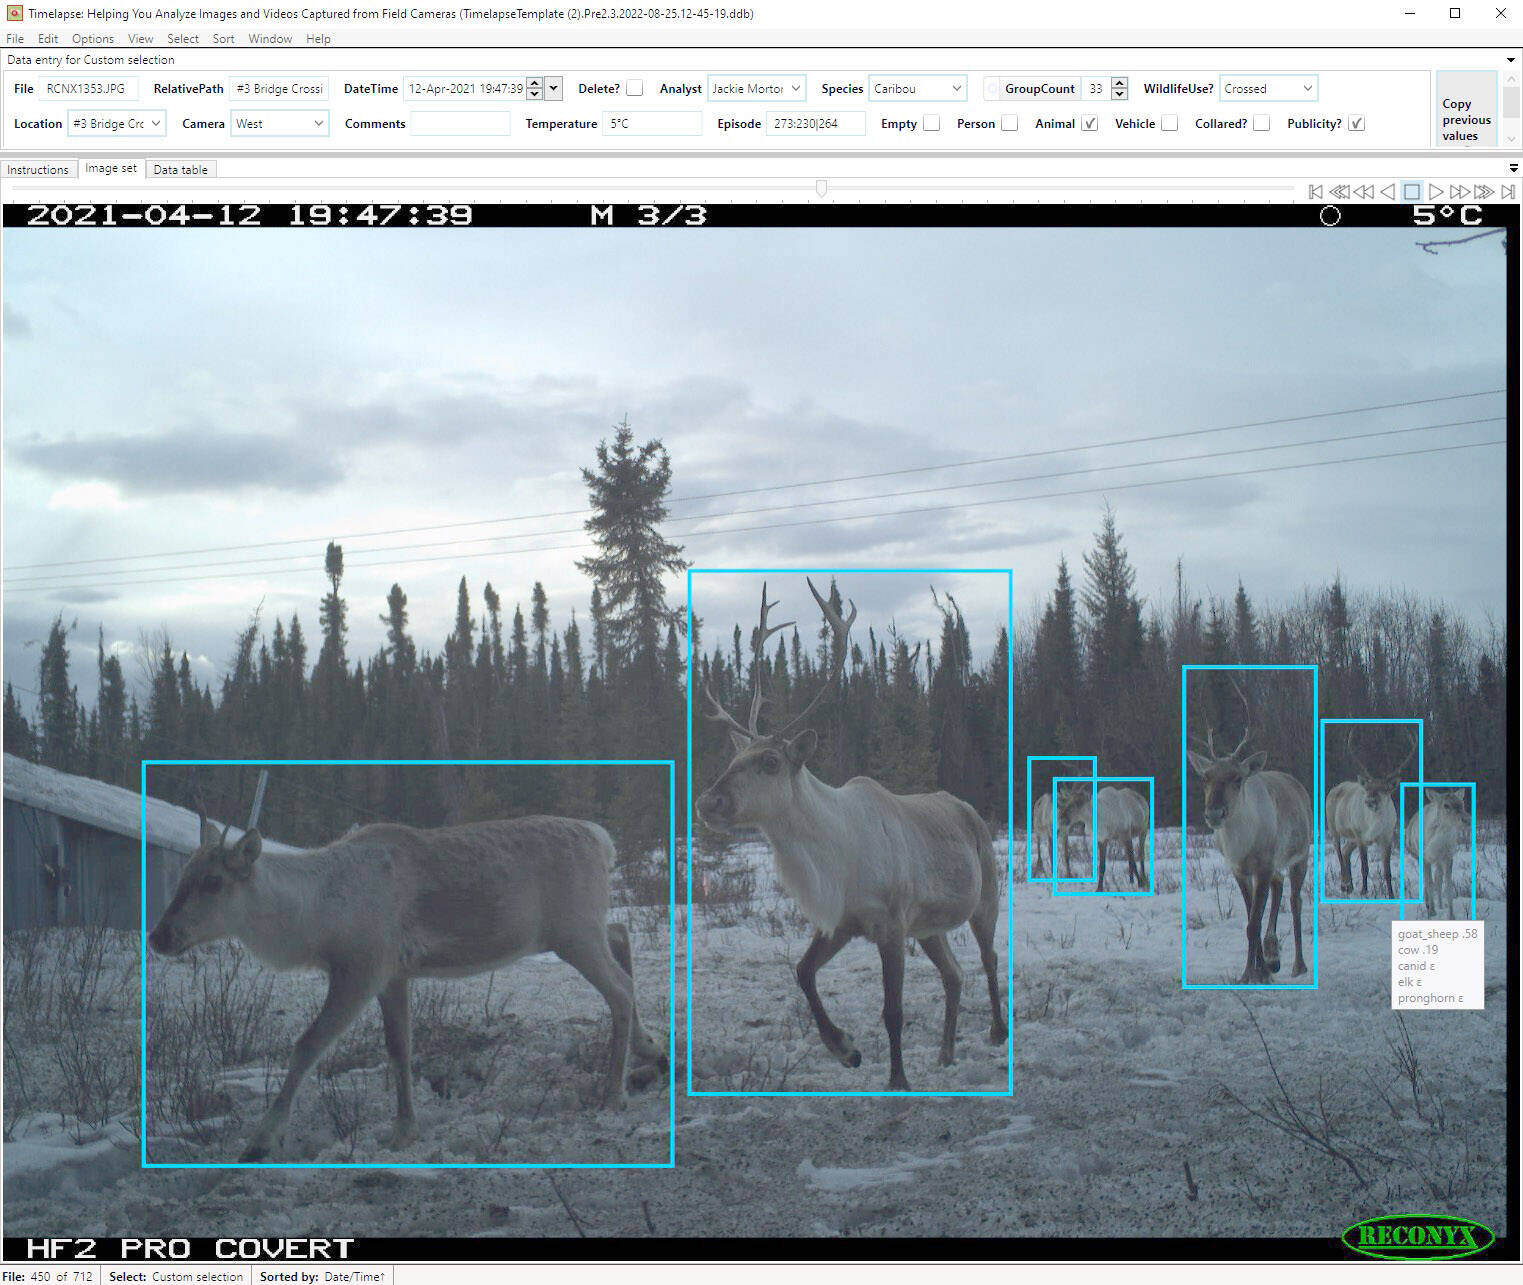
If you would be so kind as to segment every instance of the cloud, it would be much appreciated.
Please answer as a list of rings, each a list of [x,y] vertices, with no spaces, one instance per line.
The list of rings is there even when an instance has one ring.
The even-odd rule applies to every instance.
[[[3,306],[3,337],[8,340],[21,340],[33,338],[33,328],[29,319],[10,304],[6,302]]]
[[[308,493],[326,489],[342,479],[345,470],[337,455],[313,436],[300,440],[260,432],[220,432],[201,425],[152,433],[73,436],[51,441],[35,439],[10,444],[12,458],[52,477],[111,483],[126,497],[232,493],[261,489]]]
[[[56,510],[69,510],[89,512],[119,511],[128,507],[116,487],[112,483],[91,481],[64,485],[48,497],[48,508]]]

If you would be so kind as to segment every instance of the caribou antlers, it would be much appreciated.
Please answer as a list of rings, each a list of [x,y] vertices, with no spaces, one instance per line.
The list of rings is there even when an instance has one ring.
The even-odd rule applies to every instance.
[[[1407,753],[1384,778],[1378,776],[1370,770],[1354,748],[1351,726],[1346,733],[1346,747],[1358,770],[1365,779],[1378,782],[1387,778],[1394,783],[1399,780],[1401,773],[1416,752],[1417,739],[1414,735],[1409,742]]]
[[[769,611],[778,604],[767,601],[767,587],[765,581],[762,588],[759,622],[751,636],[753,659],[753,687],[747,726],[741,724],[722,706],[705,681],[703,692],[715,712],[707,715],[712,721],[724,722],[733,732],[752,740],[760,738],[759,721],[761,709],[765,699],[762,689],[762,670],[765,663],[765,644],[772,635],[796,622],[790,621],[768,627]]]
[[[767,601],[767,585],[763,583],[759,621],[752,634],[753,675],[751,704],[747,724],[743,725],[726,710],[705,682],[703,692],[713,710],[707,717],[728,726],[731,731],[749,740],[763,737],[759,724],[761,710],[766,699],[762,685],[762,675],[766,664],[765,644],[772,635],[796,623],[791,620],[775,626],[768,626],[768,613],[779,604]],[[844,619],[816,589],[806,576],[809,589],[832,631],[832,650],[839,653],[827,678],[806,708],[784,726],[773,731],[770,735],[783,736],[808,719],[834,683],[837,675],[844,668],[847,637],[858,613],[853,601],[849,616]]]
[[[1206,749],[1213,759],[1235,759],[1248,743],[1252,729],[1252,707],[1245,692],[1235,679],[1228,680],[1245,707],[1245,725],[1243,735],[1236,747],[1226,755],[1219,754],[1214,745],[1214,729],[1207,728]]]

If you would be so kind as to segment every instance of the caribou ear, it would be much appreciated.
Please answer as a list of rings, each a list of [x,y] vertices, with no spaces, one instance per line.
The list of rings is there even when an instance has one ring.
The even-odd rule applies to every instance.
[[[236,874],[246,874],[262,851],[262,839],[256,828],[245,833],[232,848],[226,850],[224,860],[229,870]]]
[[[217,846],[219,838],[216,827],[202,814],[200,818],[200,846],[204,848],[213,848]]]
[[[1441,802],[1443,798],[1443,791],[1431,788],[1427,788],[1425,791],[1426,798],[1428,803],[1437,804]]]
[[[1187,751],[1187,755],[1191,765],[1198,774],[1204,777],[1213,765],[1213,760],[1194,751]]]
[[[736,752],[743,751],[749,747],[751,743],[749,739],[737,731],[731,730],[729,735]]]
[[[785,742],[789,759],[795,768],[802,767],[817,748],[818,736],[814,730],[806,728],[793,738]]]
[[[1250,775],[1263,770],[1268,761],[1269,755],[1268,751],[1258,751],[1242,761],[1242,768],[1245,776]]]

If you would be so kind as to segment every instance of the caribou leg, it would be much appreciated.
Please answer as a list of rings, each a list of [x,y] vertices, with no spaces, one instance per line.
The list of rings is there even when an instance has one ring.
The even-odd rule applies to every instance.
[[[296,1042],[285,1080],[240,1158],[241,1163],[262,1161],[279,1146],[288,1120],[296,1091],[306,1074],[338,1036],[349,1027],[364,1005],[380,993],[385,979],[383,975],[366,967],[334,968],[330,974],[327,994],[317,1016]]]
[[[1265,908],[1270,888],[1270,878],[1255,876],[1252,881],[1253,901],[1247,932],[1250,952],[1253,961],[1250,981],[1262,984],[1272,982],[1264,954],[1261,935]]]
[[[1283,890],[1283,877],[1276,876],[1272,879],[1269,918],[1269,925],[1262,938],[1261,955],[1269,972],[1278,973],[1280,969],[1280,963],[1277,930],[1277,925]]]
[[[1001,1002],[997,955],[994,945],[994,932],[999,910],[998,888],[987,891],[968,922],[978,945],[982,967],[986,976],[991,1005],[991,1024],[988,1040],[989,1044],[1001,1044],[1007,1039],[1008,1031],[1005,1009]]]
[[[1291,870],[1291,904],[1295,949],[1295,959],[1291,977],[1298,976],[1307,972],[1302,951],[1302,926],[1301,891],[1307,872],[1307,862],[1302,862]]]
[[[409,1146],[418,1136],[413,1103],[413,1086],[411,1062],[411,1027],[408,978],[402,977],[394,980],[381,990],[377,1000],[382,1014],[384,1042],[396,1084],[397,1120],[388,1145],[398,1149]]]
[[[630,1051],[642,1061],[655,1064],[663,1074],[668,1070],[668,1060],[666,1055],[644,1029],[639,1018],[637,1002],[631,1009],[631,1036]],[[611,952],[622,970],[629,976],[632,988],[634,983],[631,943],[625,924],[615,922],[607,925],[606,934]]]
[[[1238,980],[1239,984],[1250,982],[1257,944],[1252,923],[1252,914],[1254,894],[1252,882],[1247,876],[1233,872],[1245,904],[1245,917],[1248,922],[1247,932],[1248,938],[1248,956],[1244,971]]]
[[[883,972],[884,1005],[882,1016],[889,1043],[891,1068],[889,1090],[909,1091],[909,1086],[904,1070],[902,1056],[902,1022],[903,1018],[902,997],[904,972],[905,940],[896,929],[891,928],[877,940]]]
[[[940,1065],[951,1066],[955,1059],[955,1043],[961,992],[961,973],[944,933],[918,939],[926,955],[937,968],[943,984],[946,1002],[943,1035],[940,1057]]]
[[[1239,977],[1239,984],[1257,983],[1268,980],[1267,970],[1264,965],[1261,944],[1259,935],[1268,888],[1268,881],[1256,877],[1239,875],[1237,879],[1244,899],[1246,915],[1247,960],[1243,974]]]
[[[1103,842],[1097,842],[1098,877],[1097,882],[1097,891],[1103,891],[1104,887],[1106,868],[1106,850],[1107,844]]]
[[[827,1050],[848,1067],[860,1066],[861,1056],[851,1039],[833,1023],[826,1012],[816,986],[816,975],[819,969],[839,952],[854,935],[842,927],[830,935],[819,931],[815,934],[795,970],[797,980],[804,994]]]
[[[608,1066],[602,1094],[604,1108],[622,1110],[627,1104],[626,1074],[633,1026],[635,1022],[635,996],[632,976],[622,968],[614,954],[606,933],[589,942],[565,941],[554,947],[555,953],[574,968],[599,991],[610,1009],[612,1028]]]
[[[1388,843],[1382,846],[1382,860],[1387,896],[1392,898],[1395,894],[1392,881],[1391,860],[1391,847]]]
[[[1360,842],[1359,851],[1361,870],[1361,897],[1368,897],[1368,877],[1369,869],[1367,844]]]
[[[1351,863],[1352,853],[1352,845],[1346,847],[1341,839],[1336,839],[1335,843],[1340,869],[1342,895],[1346,897],[1351,895],[1353,888]]]

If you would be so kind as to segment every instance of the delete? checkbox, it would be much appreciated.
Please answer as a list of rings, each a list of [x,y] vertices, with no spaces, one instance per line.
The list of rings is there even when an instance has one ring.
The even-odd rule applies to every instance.
[[[628,79],[625,83],[624,89],[626,96],[634,97],[643,96],[644,87],[643,84],[643,79]]]

